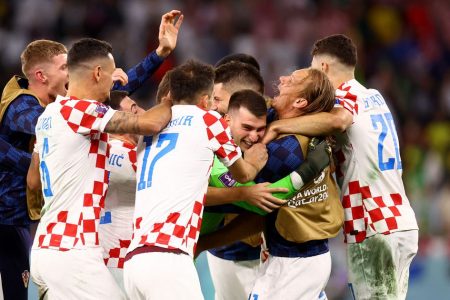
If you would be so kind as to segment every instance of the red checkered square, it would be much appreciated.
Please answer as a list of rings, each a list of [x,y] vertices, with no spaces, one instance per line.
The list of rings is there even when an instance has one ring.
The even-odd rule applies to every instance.
[[[103,117],[109,108],[103,104],[95,101],[84,100],[80,100],[73,98],[61,101],[62,108],[60,109],[60,113],[67,122],[68,126],[75,132],[80,134],[87,135],[95,134],[99,132]]]
[[[156,246],[164,248],[175,249],[179,249],[189,254],[193,255],[200,231],[201,221],[201,215],[203,211],[203,201],[195,201],[192,207],[192,212],[188,220],[186,222],[186,218],[182,218],[179,212],[171,212],[164,222],[154,224],[150,233],[142,236],[139,244],[142,245]],[[143,218],[140,217],[136,219],[136,223]]]
[[[206,125],[207,126],[206,131],[209,140],[211,144],[211,147],[217,156],[225,166],[231,165],[234,161],[234,159],[240,156],[240,151],[231,136],[230,130],[226,122],[218,114],[216,115],[210,112],[206,112],[203,118]]]
[[[358,110],[357,97],[356,95],[350,92],[350,90],[351,86],[345,83],[339,87],[336,91],[336,97],[337,97],[335,106],[341,107],[347,109],[353,115],[354,115],[358,114]]]
[[[106,256],[104,258],[105,265],[108,267],[114,268],[118,268],[123,269],[123,267],[127,250],[131,242],[131,240],[123,240],[119,239],[119,245],[117,245],[117,247],[110,249]]]
[[[376,233],[389,233],[394,230],[398,229],[398,222],[397,218],[401,217],[401,213],[397,205],[402,202],[400,194],[392,194],[390,198],[386,199],[381,196],[377,196],[373,197],[369,186],[360,186],[359,181],[350,181],[348,187],[349,194],[343,195],[342,200],[345,216],[344,228],[345,238],[347,242],[361,242],[367,237]],[[368,232],[369,226],[371,230]]]

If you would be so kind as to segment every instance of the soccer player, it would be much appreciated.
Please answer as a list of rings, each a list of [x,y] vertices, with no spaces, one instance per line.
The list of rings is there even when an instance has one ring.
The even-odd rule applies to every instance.
[[[263,94],[264,90],[264,82],[258,70],[252,65],[234,60],[227,63],[220,65],[216,68],[216,76],[214,84],[214,97],[211,109],[214,110],[223,115],[227,112],[228,104],[230,97],[234,92],[245,89],[251,89]]]
[[[123,266],[126,253],[132,237],[132,228],[136,186],[136,148],[138,136],[131,134],[110,134],[108,143],[109,145],[109,157],[108,161],[109,181],[108,191],[105,201],[105,208],[100,219],[99,232],[99,240],[103,250],[103,258],[106,265],[125,295],[125,291],[123,281]],[[127,92],[123,91],[112,91],[110,94],[109,106],[115,110],[127,112],[134,114],[140,114],[145,111],[133,100],[129,97]]]
[[[258,267],[260,262],[261,242],[260,233],[250,238],[217,249],[210,249],[207,254],[208,263],[211,276],[215,289],[216,299],[238,299],[247,297],[253,285],[253,281],[256,276]],[[235,54],[225,57],[217,63],[215,72],[216,76],[214,83],[214,96],[212,108],[223,115],[227,113],[229,101],[232,94],[240,90],[249,89],[261,94],[264,92],[264,82],[257,68],[259,65],[256,60],[252,56]],[[245,137],[241,135],[240,143],[241,149],[246,150],[261,139],[265,129],[267,109],[262,109],[256,124],[246,124],[247,128],[241,129],[240,134],[244,131],[248,133]],[[213,173],[221,172],[220,163],[216,160],[213,166]],[[265,197],[272,197],[271,190],[260,186]],[[216,218],[216,215],[207,213],[206,221],[209,222]],[[225,220],[227,222],[234,216],[228,215]],[[280,201],[277,199],[270,199],[273,201]],[[250,188],[253,193],[255,188],[251,188]],[[244,63],[248,61],[253,64]],[[208,189],[209,194],[212,189]],[[250,126],[256,126],[251,129]],[[229,288],[231,285],[233,289]]]
[[[214,78],[214,69],[210,66],[192,60],[170,71],[170,96],[174,104],[172,108],[172,117],[166,128],[159,134],[141,138],[138,145],[138,156],[137,189],[133,237],[126,259],[124,271],[126,292],[131,299],[203,299],[197,274],[192,260],[200,230],[203,209],[203,205],[214,154],[228,167],[237,180],[245,182],[253,179],[265,163],[267,156],[266,148],[260,144],[254,145],[244,160],[239,149],[231,137],[228,127],[219,114],[208,110],[211,104]]]
[[[274,186],[289,188],[289,194],[275,195],[289,201],[279,209],[268,215],[266,223],[266,239],[269,247],[270,257],[264,264],[264,270],[269,270],[270,276],[262,272],[256,281],[254,295],[266,299],[278,299],[283,297],[289,299],[318,299],[320,293],[325,286],[331,269],[327,238],[334,237],[342,224],[343,214],[337,195],[336,186],[330,175],[329,168],[312,183],[305,186],[302,190],[298,191],[302,185],[317,176],[321,172],[305,173],[303,168],[311,164],[302,163],[298,171],[302,175],[294,174],[277,182]],[[280,118],[288,118],[304,112],[313,113],[324,110],[330,110],[334,102],[334,91],[325,74],[314,70],[298,70],[290,76],[281,77],[284,84],[280,84],[280,95],[274,99],[274,107]],[[228,115],[232,134],[241,135],[239,130],[258,123],[257,115],[247,113],[255,110],[256,97],[251,106],[246,101],[249,95],[244,98],[240,94],[246,91],[241,91],[232,95]],[[290,141],[293,152],[301,151],[299,161],[304,159],[309,139],[299,136]],[[239,193],[230,191],[241,189],[231,180],[226,180],[223,185],[235,187],[220,192],[223,202],[227,196],[231,199],[238,199]],[[322,276],[317,276],[312,280],[305,266],[312,261],[323,266]],[[268,144],[268,149],[277,149],[273,152],[269,152],[269,164],[272,155],[277,161],[279,166],[282,157],[278,157],[280,153],[285,153],[280,146],[272,141],[273,145]],[[252,222],[256,227],[260,226],[252,216],[246,216],[246,223],[242,222],[238,225],[231,223],[227,226],[239,229],[241,236],[245,232],[242,227],[248,227],[247,223]],[[219,179],[213,178],[213,182],[217,183],[223,180],[225,174],[218,175]],[[277,169],[277,173],[285,174],[286,167]],[[228,231],[225,240],[230,241],[233,235]],[[260,96],[259,104],[264,108],[264,99]],[[287,83],[284,78],[295,78],[295,81]],[[327,158],[326,163],[316,170],[322,170],[329,162]],[[270,177],[267,173],[262,175],[270,182]],[[265,119],[261,119],[258,124],[265,125]],[[310,284],[306,285],[300,283],[307,280]],[[324,81],[329,84],[319,88]],[[214,238],[221,239],[218,235],[214,233]],[[296,267],[289,268],[285,267],[291,265]],[[258,175],[256,181],[261,182]],[[288,282],[283,278],[291,278]],[[283,289],[278,285],[283,284]]]
[[[49,104],[39,118],[36,128],[36,143],[28,176],[29,187],[42,186],[45,202],[41,219],[38,226],[31,253],[31,274],[34,282],[38,285],[40,297],[46,294],[50,298],[96,299],[122,299],[121,292],[104,263],[98,237],[98,226],[107,188],[108,133],[154,134],[161,130],[170,119],[170,104],[166,102],[155,107],[139,116],[109,108],[102,103],[109,98],[110,88],[113,83],[112,75],[115,69],[111,46],[105,42],[94,39],[86,38],[75,43],[69,51],[67,60],[70,83],[67,97],[58,97],[55,102]]]
[[[0,105],[0,238],[11,242],[1,244],[0,249],[0,269],[3,292],[5,299],[26,299],[29,274],[29,252],[31,245],[31,237],[29,231],[30,221],[39,219],[42,205],[41,191],[33,192],[26,190],[25,179],[31,158],[30,149],[31,141],[35,133],[35,127],[38,118],[47,104],[54,101],[57,95],[66,95],[68,79],[66,63],[67,51],[64,45],[56,42],[45,40],[38,40],[29,44],[21,55],[22,69],[26,79],[15,75],[4,88]],[[121,69],[117,69],[113,75],[114,84],[113,89],[120,89],[131,93],[139,87],[160,65],[176,46],[178,31],[167,19],[177,12],[173,11],[163,15],[160,27],[158,48],[147,56],[143,61],[132,68],[125,74]]]
[[[337,235],[343,222],[343,209],[339,202],[337,185],[331,175],[330,167],[327,167],[322,173],[311,182],[302,187],[298,192],[287,199],[287,203],[267,216],[265,220],[265,238],[270,255],[263,265],[252,289],[250,299],[319,299],[320,295],[325,288],[331,272],[331,258],[327,240]],[[313,69],[300,69],[287,76],[280,76],[279,93],[273,100],[272,105],[278,119],[288,119],[302,115],[313,114],[330,111],[334,104],[334,88],[323,72]],[[310,141],[309,137],[297,135],[298,143],[305,158],[307,146]],[[313,277],[310,273],[312,268],[316,270]],[[298,182],[293,185],[302,186]]]
[[[337,142],[335,154],[337,165],[336,175],[341,189],[341,199],[345,214],[344,231],[347,246],[349,286],[355,299],[405,299],[407,291],[410,264],[418,249],[418,228],[415,216],[407,198],[402,181],[402,164],[400,156],[399,143],[393,117],[385,100],[377,90],[368,89],[359,83],[354,77],[357,55],[356,48],[351,39],[344,35],[339,34],[329,36],[317,41],[312,50],[312,67],[322,70],[327,74],[335,89],[338,100],[332,111],[272,123],[265,141],[269,140],[280,133],[297,133],[309,135],[335,134]]]

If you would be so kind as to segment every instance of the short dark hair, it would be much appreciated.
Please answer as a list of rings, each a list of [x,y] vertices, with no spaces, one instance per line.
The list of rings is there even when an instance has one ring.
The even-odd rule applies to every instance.
[[[159,83],[156,95],[156,102],[159,103],[161,102],[163,97],[167,96],[170,90],[170,75],[171,71],[167,71],[169,72],[166,72]]]
[[[251,65],[241,62],[233,61],[222,65],[217,68],[215,72],[216,76],[215,80],[215,84],[222,83],[225,89],[230,93],[240,90],[245,89],[251,89],[258,92],[262,94],[264,93],[264,81],[261,75],[257,69]]]
[[[233,61],[245,63],[253,66],[254,67],[259,71],[260,71],[260,66],[256,58],[248,54],[242,53],[235,53],[222,57],[215,65],[216,69],[220,66]]]
[[[337,34],[328,36],[320,40],[316,41],[311,52],[312,56],[325,54],[330,55],[337,58],[341,63],[351,67],[355,67],[357,62],[357,53],[356,46],[350,38],[345,35],[341,34]]]
[[[174,103],[179,103],[180,101],[184,101],[190,104],[196,104],[199,97],[204,94],[212,95],[215,75],[213,67],[211,65],[192,60],[189,60],[184,64],[177,67],[171,71],[169,83],[169,89],[171,94],[171,98]]]
[[[69,70],[77,67],[82,63],[88,62],[94,59],[108,57],[109,54],[112,53],[112,46],[108,43],[104,41],[91,38],[83,38],[78,41],[74,43],[68,52],[67,64]]]
[[[105,104],[116,110],[119,110],[120,108],[120,104],[123,99],[129,95],[130,94],[126,91],[120,90],[114,90],[110,92],[110,96],[109,101],[105,102]]]
[[[242,107],[245,108],[255,116],[258,117],[266,116],[267,112],[267,108],[265,98],[261,94],[249,89],[241,90],[236,92],[231,95],[228,108],[229,113],[233,111],[238,110]]]

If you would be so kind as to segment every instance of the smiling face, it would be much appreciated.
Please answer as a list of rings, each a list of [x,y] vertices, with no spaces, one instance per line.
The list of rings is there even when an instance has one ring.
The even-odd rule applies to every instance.
[[[299,94],[303,89],[306,83],[305,80],[308,76],[308,69],[300,69],[302,70],[297,70],[287,76],[280,76],[280,82],[278,86],[279,94],[273,98],[272,106],[277,112],[280,118],[284,115],[288,114],[293,109],[293,105],[297,98],[299,100]]]
[[[260,142],[265,132],[266,126],[266,115],[258,117],[251,113],[248,109],[244,107],[239,107],[241,108],[230,111],[225,117],[228,122],[233,138],[240,148],[244,151],[248,149],[254,144]]]

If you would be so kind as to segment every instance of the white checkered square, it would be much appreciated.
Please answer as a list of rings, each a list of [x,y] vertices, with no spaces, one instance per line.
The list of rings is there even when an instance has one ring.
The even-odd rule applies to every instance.
[[[63,251],[75,248],[91,247],[99,245],[98,230],[101,212],[104,207],[104,200],[108,185],[108,175],[106,168],[109,154],[108,135],[99,131],[104,127],[103,118],[108,110],[103,104],[90,100],[64,99],[58,98],[56,102],[48,106],[43,116],[52,118],[55,125],[56,134],[48,138],[58,140],[52,144],[60,145],[53,157],[49,158],[52,162],[49,172],[53,178],[63,177],[65,182],[70,182],[69,186],[75,186],[71,189],[67,189],[68,184],[59,184],[52,186],[53,193],[58,196],[45,201],[57,201],[62,205],[47,205],[46,211],[38,228],[36,246],[42,248],[49,248]],[[76,175],[61,167],[69,161],[68,165],[79,165],[83,166]],[[67,144],[79,144],[84,153],[73,153],[73,146],[63,146]],[[71,178],[65,178],[66,174],[70,174]],[[43,139],[38,133],[38,139]],[[80,184],[73,184],[74,180]],[[69,125],[70,129],[65,126],[63,124]],[[84,137],[89,134],[89,138]]]
[[[211,148],[222,163],[227,167],[233,164],[241,155],[240,150],[232,138],[230,130],[228,126],[224,120],[218,114],[216,115],[211,112],[207,112],[203,117],[206,125],[206,129]]]
[[[89,100],[80,100],[71,98],[71,99],[61,101],[62,106],[60,111],[62,116],[67,122],[70,128],[75,132],[80,134],[87,135],[98,133],[101,130],[103,122],[102,118],[106,113],[108,111],[109,107],[101,103],[95,101]]]

